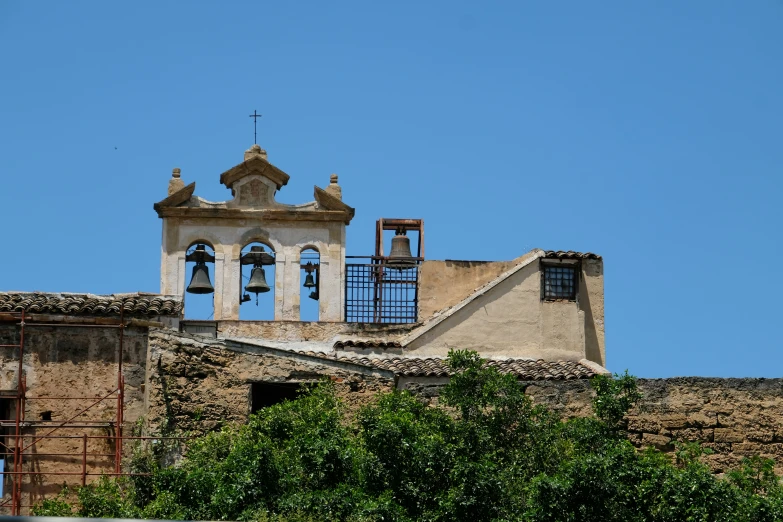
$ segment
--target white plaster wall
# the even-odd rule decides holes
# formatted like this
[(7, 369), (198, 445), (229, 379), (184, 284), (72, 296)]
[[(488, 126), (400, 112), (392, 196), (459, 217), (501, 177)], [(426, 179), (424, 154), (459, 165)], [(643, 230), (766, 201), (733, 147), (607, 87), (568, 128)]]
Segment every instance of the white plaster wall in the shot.
[(298, 321), (300, 317), (300, 257), (303, 249), (316, 248), (320, 256), (319, 291), (319, 321), (343, 321), (344, 293), (345, 224), (332, 222), (288, 222), (278, 221), (266, 222), (250, 217), (246, 219), (182, 219), (176, 223), (169, 219), (164, 219), (164, 236), (161, 269), (161, 292), (182, 295), (189, 275), (185, 271), (185, 252), (190, 245), (200, 241), (210, 244), (215, 250), (215, 320), (239, 319), (239, 302), (241, 291), (239, 277), (241, 249), (251, 242), (260, 242), (268, 245), (275, 253), (275, 321)]
[(406, 354), (420, 356), (445, 356), (450, 349), (468, 349), (477, 351), (485, 356), (505, 356), (539, 358), (550, 360), (579, 360), (585, 357), (583, 315), (576, 302), (541, 302), (539, 263), (534, 262), (523, 268), (485, 294), (479, 297), (418, 338), (413, 340), (406, 348)]

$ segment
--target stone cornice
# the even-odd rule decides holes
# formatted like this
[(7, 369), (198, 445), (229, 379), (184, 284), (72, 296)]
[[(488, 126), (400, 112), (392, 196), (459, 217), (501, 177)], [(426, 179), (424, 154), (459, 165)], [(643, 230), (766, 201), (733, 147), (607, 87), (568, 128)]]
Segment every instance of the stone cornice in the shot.
[(275, 183), (278, 190), (288, 183), (290, 176), (264, 159), (260, 156), (254, 156), (222, 173), (220, 177), (220, 182), (230, 189), (235, 182), (249, 175), (257, 174), (265, 177)]
[(272, 209), (217, 208), (181, 207), (161, 207), (156, 205), (155, 209), (160, 218), (172, 217), (191, 218), (201, 218), (256, 219), (278, 221), (294, 221), (339, 222), (349, 223), (353, 215), (345, 211), (333, 210)]
[(158, 213), (160, 215), (161, 210), (166, 207), (176, 207), (176, 206), (186, 202), (192, 197), (196, 186), (195, 181), (162, 200), (154, 204), (153, 207)]

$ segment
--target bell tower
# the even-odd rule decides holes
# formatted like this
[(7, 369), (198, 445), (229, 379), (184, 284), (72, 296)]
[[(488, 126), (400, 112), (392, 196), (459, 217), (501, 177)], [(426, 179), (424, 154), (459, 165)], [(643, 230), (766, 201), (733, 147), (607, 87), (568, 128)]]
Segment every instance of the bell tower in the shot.
[[(231, 193), (232, 199), (219, 202), (208, 201), (195, 195), (196, 182), (185, 185), (179, 169), (174, 169), (166, 198), (153, 205), (162, 222), (161, 275), (161, 292), (165, 294), (209, 293), (211, 284), (205, 264), (213, 263), (214, 283), (214, 320), (238, 320), (241, 304), (266, 291), (265, 268), (274, 267), (274, 321), (298, 321), (300, 317), (300, 285), (317, 285), (313, 295), (319, 300), (319, 321), (344, 321), (345, 249), (346, 227), (354, 216), (354, 209), (343, 202), (337, 175), (332, 174), (327, 189), (314, 186), (314, 201), (298, 205), (289, 205), (277, 202), (274, 196), (289, 182), (290, 176), (269, 162), (266, 151), (256, 144), (245, 152), (243, 161), (220, 174), (219, 180)], [(318, 265), (305, 261), (302, 254), (305, 250), (318, 252)], [(196, 261), (193, 274), (186, 274), (186, 261)], [(306, 281), (299, 281), (302, 269), (308, 270)], [(250, 283), (242, 282), (243, 269), (245, 277), (250, 275)]]

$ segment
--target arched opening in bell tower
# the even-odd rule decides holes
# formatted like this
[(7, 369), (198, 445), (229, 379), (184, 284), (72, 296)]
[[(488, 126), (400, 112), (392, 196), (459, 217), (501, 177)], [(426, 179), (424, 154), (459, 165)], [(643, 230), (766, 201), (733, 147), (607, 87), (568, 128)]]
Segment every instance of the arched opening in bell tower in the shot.
[(246, 245), (241, 249), (240, 260), (240, 305), (239, 320), (275, 320), (275, 251), (269, 244), (255, 241)]
[(315, 247), (306, 247), (301, 251), (300, 258), (300, 321), (319, 321), (320, 315), (320, 253)]
[(214, 249), (212, 245), (205, 241), (195, 241), (186, 249), (184, 281), (185, 288), (184, 299), (185, 318), (193, 320), (212, 320), (214, 316), (214, 298), (215, 264)]

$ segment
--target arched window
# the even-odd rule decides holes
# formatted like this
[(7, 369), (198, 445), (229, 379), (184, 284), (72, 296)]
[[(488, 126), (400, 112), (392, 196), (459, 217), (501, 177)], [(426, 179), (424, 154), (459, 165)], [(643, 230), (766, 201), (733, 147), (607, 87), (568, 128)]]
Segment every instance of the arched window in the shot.
[(302, 250), (300, 257), (300, 321), (319, 321), (319, 298), (320, 254), (315, 248), (310, 247)]
[(274, 320), (275, 294), (275, 253), (271, 246), (258, 242), (252, 242), (242, 248), (240, 258), (241, 275), (240, 279), (240, 320)]
[(184, 280), (186, 290), (185, 295), (185, 318), (193, 320), (212, 320), (214, 316), (214, 285), (215, 277), (214, 248), (203, 240), (190, 245), (186, 251), (186, 258)]

